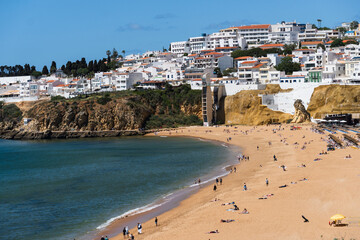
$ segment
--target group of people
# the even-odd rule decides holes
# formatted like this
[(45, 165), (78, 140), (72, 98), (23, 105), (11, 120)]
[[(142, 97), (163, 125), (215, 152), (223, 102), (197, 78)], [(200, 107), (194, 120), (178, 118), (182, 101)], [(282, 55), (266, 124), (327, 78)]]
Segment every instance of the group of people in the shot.
[[(133, 240), (135, 239), (134, 235), (129, 232), (129, 230), (128, 226), (127, 226), (123, 228), (123, 234), (124, 238), (128, 237), (128, 239)], [(142, 234), (142, 225), (143, 224), (139, 223), (137, 225), (138, 234)], [(156, 216), (154, 220), (156, 226), (158, 226), (158, 220)], [(101, 238), (101, 240), (108, 240), (107, 236), (105, 239)]]

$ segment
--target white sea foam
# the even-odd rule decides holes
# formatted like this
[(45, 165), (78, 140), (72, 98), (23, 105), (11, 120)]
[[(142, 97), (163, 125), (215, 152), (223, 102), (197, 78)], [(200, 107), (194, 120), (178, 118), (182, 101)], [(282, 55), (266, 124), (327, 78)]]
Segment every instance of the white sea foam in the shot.
[(142, 207), (133, 209), (126, 212), (121, 215), (114, 217), (110, 219), (96, 228), (97, 229), (99, 230), (105, 228), (111, 224), (115, 220), (123, 218), (127, 216), (131, 216), (137, 214), (138, 214), (149, 211), (162, 205), (163, 204), (149, 204)]

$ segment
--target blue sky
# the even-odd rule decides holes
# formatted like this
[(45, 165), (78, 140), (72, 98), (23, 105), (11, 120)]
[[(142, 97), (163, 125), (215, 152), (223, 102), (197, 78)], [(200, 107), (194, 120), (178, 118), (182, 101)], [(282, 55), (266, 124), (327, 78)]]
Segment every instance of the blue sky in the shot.
[(105, 57), (105, 50), (115, 48), (120, 52), (124, 50), (128, 53), (143, 52), (147, 50), (160, 50), (164, 47), (168, 48), (170, 42), (186, 40), (190, 37), (198, 36), (202, 33), (211, 33), (228, 26), (263, 23), (273, 23), (296, 20), (301, 23), (316, 23), (316, 19), (321, 18), (323, 26), (334, 27), (345, 21), (360, 20), (360, 15), (358, 11), (360, 4), (359, 0), (329, 0), (325, 1), (319, 0), (265, 0), (248, 1), (238, 0), (191, 0), (174, 1), (156, 0), (116, 0), (18, 0), (0, 0), (0, 65), (31, 64), (41, 70), (43, 65), (50, 65), (52, 60), (56, 61), (59, 68), (69, 60), (73, 61), (84, 57), (88, 60)]

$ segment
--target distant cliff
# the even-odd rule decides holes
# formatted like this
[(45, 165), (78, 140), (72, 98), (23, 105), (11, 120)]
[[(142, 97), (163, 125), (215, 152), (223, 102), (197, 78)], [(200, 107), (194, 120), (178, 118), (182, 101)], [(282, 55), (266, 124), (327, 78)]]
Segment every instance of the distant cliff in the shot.
[(279, 85), (268, 84), (265, 90), (245, 90), (240, 92), (235, 95), (226, 97), (225, 102), (225, 123), (228, 124), (258, 125), (273, 123), (285, 123), (291, 121), (293, 117), (291, 114), (284, 113), (279, 111), (274, 111), (265, 106), (261, 104), (261, 97), (259, 97), (259, 94), (274, 94), (279, 92), (290, 91), (288, 90), (282, 90)]
[(307, 110), (311, 115), (312, 117), (317, 119), (322, 117), (322, 115), (326, 114), (349, 113), (360, 113), (360, 85), (323, 85), (325, 86), (320, 86), (314, 89), (314, 91), (311, 97), (310, 103), (308, 106)]
[[(64, 99), (57, 97), (49, 101), (38, 102), (29, 107), (29, 104), (18, 104), (21, 110), (20, 116), (0, 120), (0, 134), (6, 138), (40, 138), (63, 137), (90, 137), (95, 136), (132, 135), (137, 133), (132, 130), (168, 127), (175, 127), (183, 125), (197, 125), (203, 123), (199, 118), (201, 115), (201, 92), (191, 90), (189, 86), (185, 85), (177, 88), (173, 88), (169, 86), (164, 90), (148, 90), (137, 92), (116, 92), (108, 94), (103, 94), (84, 96), (74, 99)], [(28, 124), (24, 125), (20, 117), (31, 119)]]

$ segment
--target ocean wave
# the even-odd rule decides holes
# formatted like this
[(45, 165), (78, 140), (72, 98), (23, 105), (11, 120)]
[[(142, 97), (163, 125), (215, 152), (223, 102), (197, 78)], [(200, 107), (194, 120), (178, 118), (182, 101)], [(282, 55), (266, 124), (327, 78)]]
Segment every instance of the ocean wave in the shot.
[(151, 203), (151, 204), (146, 205), (142, 207), (136, 208), (128, 211), (118, 216), (112, 218), (107, 221), (96, 228), (97, 229), (99, 230), (105, 228), (111, 224), (114, 221), (118, 219), (121, 219), (127, 216), (134, 216), (132, 215), (143, 213), (151, 210), (155, 208), (160, 207), (160, 206), (165, 203), (159, 204), (155, 204)]

